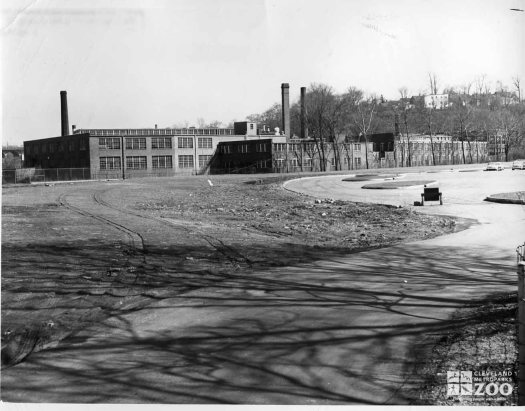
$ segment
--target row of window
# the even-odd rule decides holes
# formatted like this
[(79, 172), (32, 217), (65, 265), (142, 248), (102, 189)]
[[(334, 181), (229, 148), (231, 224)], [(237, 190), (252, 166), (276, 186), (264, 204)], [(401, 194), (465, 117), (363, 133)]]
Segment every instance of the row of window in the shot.
[(83, 151), (87, 151), (87, 140), (84, 138), (80, 139), (72, 139), (68, 141), (52, 142), (36, 144), (31, 144), (27, 145), (27, 155), (38, 154), (43, 154), (59, 152), (74, 152), (78, 150)]
[(185, 128), (181, 129), (79, 129), (75, 131), (75, 134), (84, 133), (88, 133), (94, 136), (127, 136), (132, 135), (143, 136), (158, 135), (234, 135), (234, 129), (206, 129)]
[[(220, 152), (224, 154), (228, 154), (233, 152), (242, 153), (248, 153), (249, 151), (249, 144), (239, 144), (234, 146), (230, 145), (221, 145), (219, 149)], [(267, 143), (257, 143), (255, 146), (256, 152), (267, 152), (267, 151), (269, 147)]]
[[(312, 165), (312, 159), (310, 158), (303, 158), (302, 163), (303, 167), (311, 167)], [(286, 159), (276, 159), (276, 164), (278, 168), (282, 168), (284, 167), (286, 163)], [(297, 158), (293, 158), (289, 160), (290, 164), (290, 166), (294, 167), (298, 167), (299, 163)], [(357, 165), (361, 165), (361, 158), (359, 157), (355, 157), (354, 160), (354, 164)], [(325, 160), (328, 162), (333, 166), (335, 166), (335, 158)], [(344, 156), (344, 165), (348, 164), (348, 158)]]
[[(147, 156), (126, 156), (126, 169), (133, 169), (142, 170), (147, 169)], [(166, 156), (152, 156), (152, 169), (173, 169), (173, 161), (172, 156), (168, 155)], [(100, 170), (121, 170), (121, 157), (100, 157)], [(194, 155), (178, 155), (178, 167), (181, 169), (190, 168), (194, 167)], [(198, 155), (199, 163), (199, 167), (205, 167), (212, 157), (211, 155)]]
[[(393, 142), (389, 142), (387, 143), (373, 143), (373, 151), (393, 151), (394, 149), (394, 144)], [(353, 150), (356, 151), (361, 151), (359, 150)]]
[[(125, 148), (131, 150), (146, 150), (147, 139), (144, 137), (136, 137), (134, 138), (125, 138)], [(99, 149), (120, 149), (121, 145), (119, 137), (103, 137), (99, 139)], [(151, 140), (151, 149), (172, 149), (172, 137), (153, 137)], [(210, 137), (198, 137), (197, 142), (198, 148), (203, 149), (209, 149), (213, 148), (213, 139)], [(194, 137), (178, 137), (178, 148), (194, 148)]]

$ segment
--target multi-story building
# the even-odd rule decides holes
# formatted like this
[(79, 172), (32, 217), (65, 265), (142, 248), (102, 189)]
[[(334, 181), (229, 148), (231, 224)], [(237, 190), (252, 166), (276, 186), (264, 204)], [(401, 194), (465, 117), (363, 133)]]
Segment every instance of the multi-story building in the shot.
[(354, 170), (369, 168), (385, 168), (439, 165), (483, 162), (488, 160), (487, 143), (478, 141), (454, 141), (451, 136), (441, 135), (430, 136), (422, 135), (396, 136), (393, 132), (368, 135), (366, 143), (363, 138), (340, 136), (336, 142), (320, 142), (313, 139), (293, 139), (287, 142), (271, 142), (263, 140), (259, 142), (224, 142), (219, 145), (217, 153), (211, 161), (210, 173), (288, 172)]
[[(117, 178), (148, 175), (165, 176), (181, 173), (186, 174), (196, 174), (206, 168), (220, 142), (226, 142), (267, 139), (268, 135), (257, 134), (256, 123), (238, 122), (233, 129), (225, 128), (204, 129), (198, 128), (172, 129), (78, 129), (71, 135), (23, 142), (27, 167), (35, 167), (47, 169), (64, 168), (89, 168), (91, 178)], [(286, 142), (286, 136), (275, 135), (270, 138), (276, 142)]]
[(449, 136), (400, 135), (396, 128), (396, 133), (371, 134), (365, 139), (361, 137), (337, 136), (336, 141), (322, 143), (314, 138), (290, 138), (290, 126), (288, 98), (288, 83), (283, 83), (281, 89), (283, 101), (282, 115), (283, 133), (271, 132), (265, 127), (258, 129), (257, 124), (252, 122), (236, 122), (233, 128), (176, 128), (110, 129), (75, 129), (69, 134), (66, 93), (61, 91), (62, 115), (62, 136), (24, 142), (25, 166), (29, 168), (51, 169), (59, 179), (61, 169), (69, 169), (69, 179), (78, 178), (126, 178), (136, 176), (170, 176), (178, 173), (193, 174), (208, 172), (279, 172), (320, 171), (467, 163), (483, 162), (487, 160), (487, 143), (476, 141), (455, 141)]
[(283, 133), (271, 133), (265, 128), (259, 131), (255, 122), (235, 122), (233, 128), (172, 128), (114, 129), (77, 129), (72, 125), (72, 134), (68, 134), (69, 128), (67, 102), (67, 93), (61, 90), (61, 136), (24, 142), (25, 167), (52, 170), (56, 170), (56, 176), (62, 175), (58, 170), (69, 169), (69, 178), (123, 178), (148, 175), (167, 176), (179, 173), (196, 174), (207, 168), (218, 144), (224, 142), (270, 139), (277, 143), (286, 143), (290, 127), (288, 83), (283, 83), (281, 87), (283, 103)]

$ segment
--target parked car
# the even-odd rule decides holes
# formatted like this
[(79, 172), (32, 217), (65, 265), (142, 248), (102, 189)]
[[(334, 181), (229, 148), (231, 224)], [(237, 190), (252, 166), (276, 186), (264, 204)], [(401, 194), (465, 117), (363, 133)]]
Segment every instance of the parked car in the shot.
[(487, 169), (486, 167), (485, 171), (499, 171), (503, 170), (504, 167), (503, 166), (500, 162), (490, 162), (489, 164), (488, 162)]
[(525, 170), (525, 160), (515, 160), (512, 164), (512, 170), (518, 169), (521, 170)]

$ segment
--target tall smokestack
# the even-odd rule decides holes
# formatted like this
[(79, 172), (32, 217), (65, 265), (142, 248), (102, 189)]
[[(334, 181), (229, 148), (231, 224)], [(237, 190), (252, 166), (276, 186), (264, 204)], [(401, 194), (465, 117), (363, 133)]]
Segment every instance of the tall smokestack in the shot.
[(290, 119), (289, 96), (289, 83), (282, 83), (281, 87), (282, 91), (282, 123), (283, 133), (290, 137), (291, 137), (290, 128)]
[(306, 87), (301, 87), (300, 92), (300, 97), (301, 111), (300, 115), (301, 127), (301, 138), (303, 139), (307, 138), (308, 134), (306, 122)]
[(65, 91), (60, 91), (61, 103), (61, 136), (65, 136), (69, 134), (68, 110), (67, 103), (67, 92)]

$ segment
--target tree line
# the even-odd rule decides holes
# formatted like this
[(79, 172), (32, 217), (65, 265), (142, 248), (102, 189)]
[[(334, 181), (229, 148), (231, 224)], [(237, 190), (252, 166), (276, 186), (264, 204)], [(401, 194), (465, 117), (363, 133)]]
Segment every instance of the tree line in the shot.
[[(448, 94), (448, 103), (443, 106), (425, 104), (424, 95), (410, 96), (406, 87), (400, 87), (400, 100), (388, 101), (381, 95), (368, 94), (356, 87), (349, 87), (344, 93), (336, 93), (332, 87), (326, 84), (314, 83), (307, 88), (305, 119), (309, 138), (315, 143), (320, 158), (325, 159), (324, 150), (331, 144), (335, 147), (350, 138), (355, 141), (363, 141), (367, 143), (370, 135), (375, 133), (394, 132), (406, 137), (406, 141), (410, 142), (410, 136), (416, 134), (428, 135), (430, 139), (430, 147), (434, 146), (432, 140), (438, 134), (451, 136), (454, 141), (460, 141), (462, 147), (478, 141), (485, 141), (502, 149), (505, 161), (525, 157), (525, 103), (521, 98), (521, 86), (519, 77), (513, 79), (514, 90), (510, 90), (499, 81), (494, 92), (483, 75), (473, 82), (465, 86), (453, 88), (449, 87), (442, 90), (442, 94)], [(281, 104), (275, 104), (261, 114), (253, 114), (247, 117), (248, 121), (266, 125), (272, 130), (276, 127), (281, 127)], [(292, 135), (300, 136), (300, 102), (294, 102), (290, 108)], [(429, 73), (430, 94), (438, 94), (438, 85), (436, 76)], [(465, 153), (473, 150), (463, 150), (463, 163), (473, 162)], [(368, 167), (368, 153), (365, 153)], [(434, 152), (432, 148), (432, 155), (435, 164)]]

